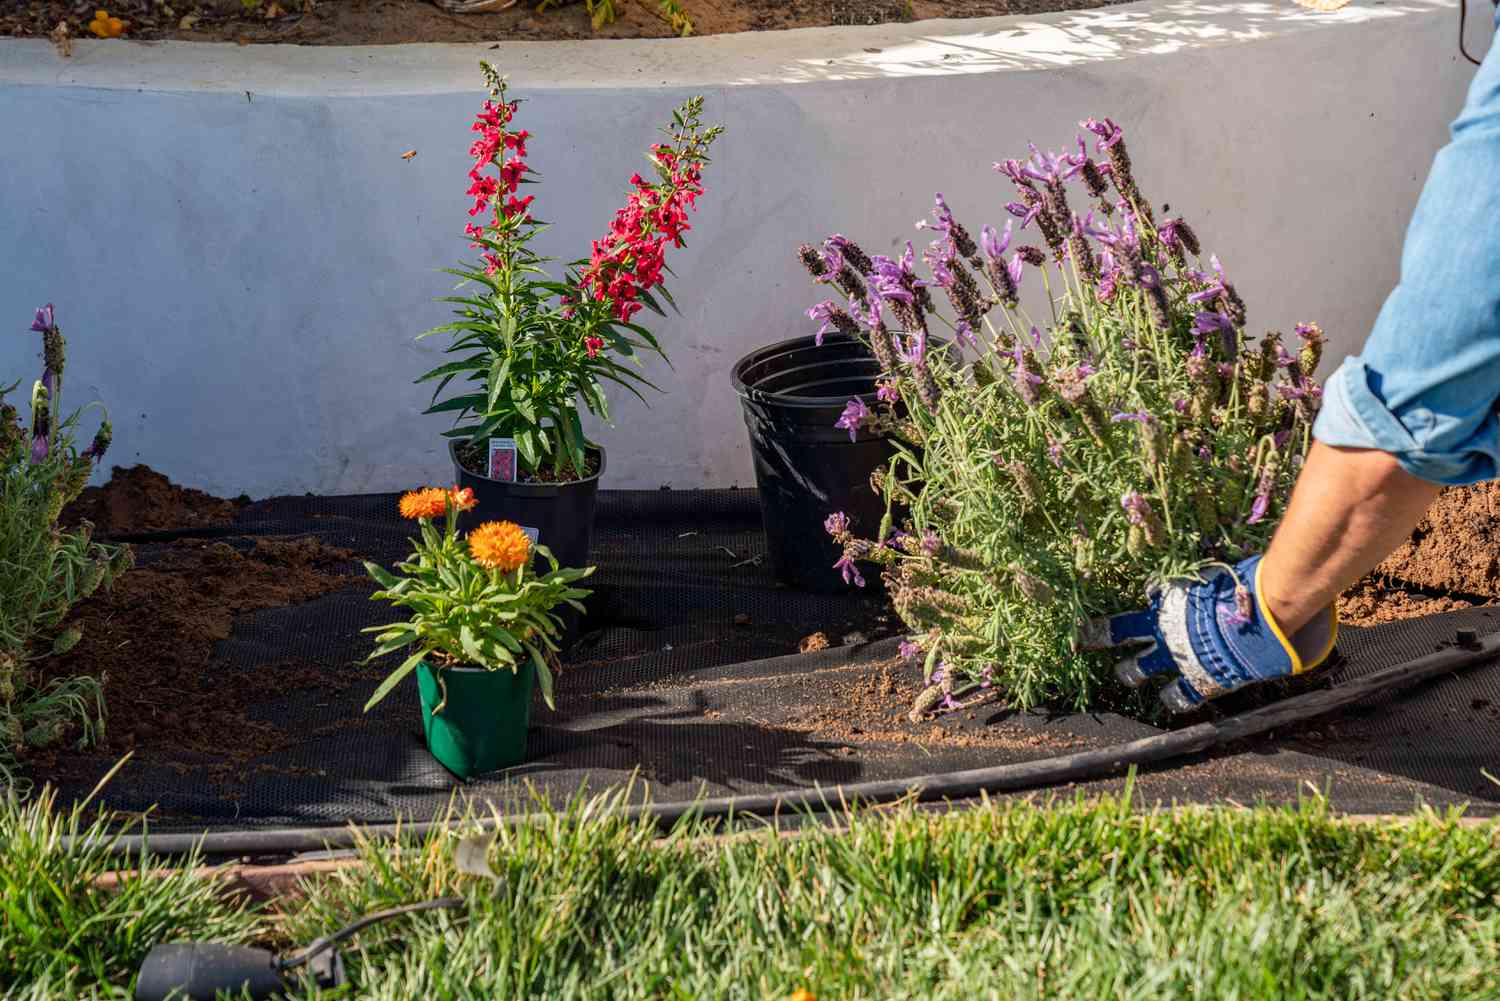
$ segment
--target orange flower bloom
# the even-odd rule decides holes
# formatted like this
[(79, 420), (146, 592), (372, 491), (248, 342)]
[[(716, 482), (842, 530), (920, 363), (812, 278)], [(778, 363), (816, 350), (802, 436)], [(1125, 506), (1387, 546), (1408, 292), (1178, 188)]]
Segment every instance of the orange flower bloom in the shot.
[(477, 506), (477, 499), (472, 488), (460, 488), (455, 485), (450, 492), (455, 509), (461, 512), (470, 510)]
[(399, 510), (402, 517), (410, 519), (435, 518), (443, 515), (446, 510), (447, 492), (437, 487), (427, 487), (404, 494), (399, 501)]
[(484, 567), (509, 572), (523, 566), (529, 560), (531, 549), (530, 541), (525, 532), (512, 521), (482, 523), (468, 535), (468, 543), (470, 551), (476, 561)]
[(816, 1001), (815, 997), (810, 991), (805, 988), (799, 988), (791, 995), (789, 1001)]

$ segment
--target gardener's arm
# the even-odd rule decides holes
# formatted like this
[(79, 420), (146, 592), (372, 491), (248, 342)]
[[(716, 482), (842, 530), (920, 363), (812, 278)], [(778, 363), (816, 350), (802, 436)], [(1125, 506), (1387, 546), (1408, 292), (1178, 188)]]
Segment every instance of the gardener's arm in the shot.
[(1160, 692), (1164, 703), (1178, 712), (1248, 684), (1303, 672), (1326, 660), (1336, 637), (1335, 598), (1406, 538), (1442, 485), (1468, 484), (1500, 476), (1500, 425), (1495, 412), (1500, 390), (1500, 46), (1491, 50), (1473, 83), (1448, 145), (1437, 156), (1405, 239), (1400, 282), (1388, 299), (1360, 356), (1348, 358), (1330, 378), (1314, 434), (1317, 440), (1297, 483), (1290, 505), (1268, 551), (1204, 582), (1172, 585), (1154, 596), (1150, 609), (1091, 624), (1083, 640), (1093, 647), (1139, 641), (1147, 644), (1118, 666), (1124, 682), (1137, 686), (1153, 676), (1180, 675)]

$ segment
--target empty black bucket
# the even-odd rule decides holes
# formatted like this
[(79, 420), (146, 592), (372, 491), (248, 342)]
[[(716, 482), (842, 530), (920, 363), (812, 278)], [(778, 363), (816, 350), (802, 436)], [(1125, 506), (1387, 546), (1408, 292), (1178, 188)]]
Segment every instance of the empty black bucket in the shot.
[[(860, 428), (851, 442), (849, 431), (833, 426), (851, 398), (861, 398), (873, 411), (879, 366), (863, 342), (832, 334), (819, 347), (812, 336), (791, 339), (755, 351), (738, 362), (732, 372), (733, 385), (741, 400), (750, 439), (771, 566), (778, 581), (808, 592), (838, 592), (850, 588), (833, 566), (842, 554), (823, 526), (831, 512), (845, 511), (856, 537), (874, 538), (884, 513), (884, 502), (870, 487), (871, 474), (894, 454), (890, 441)], [(866, 578), (873, 587), (879, 582), (865, 565)]]

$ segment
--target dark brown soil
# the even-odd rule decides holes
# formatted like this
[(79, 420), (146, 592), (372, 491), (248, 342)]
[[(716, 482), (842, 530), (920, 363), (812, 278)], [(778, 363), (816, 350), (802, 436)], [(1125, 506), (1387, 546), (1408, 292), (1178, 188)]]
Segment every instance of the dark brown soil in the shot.
[(43, 677), (88, 676), (103, 679), (107, 718), (104, 740), (88, 756), (33, 751), (25, 763), (35, 775), (51, 775), (60, 761), (93, 769), (95, 759), (112, 760), (133, 749), (137, 761), (172, 764), (209, 756), (230, 762), (244, 762), (277, 746), (286, 738), (273, 726), (246, 718), (244, 709), (268, 693), (284, 693), (323, 684), (315, 667), (297, 662), (268, 663), (252, 673), (236, 672), (232, 684), (204, 681), (213, 662), (213, 644), (230, 636), (236, 616), (260, 609), (299, 603), (336, 590), (369, 584), (342, 571), (354, 554), (311, 539), (265, 537), (239, 549), (227, 542), (184, 541), (172, 544), (165, 554), (124, 574), (109, 593), (97, 595), (76, 608), (69, 621), (83, 629), (82, 639), (70, 652), (42, 664)]
[[(585, 453), (585, 476), (576, 479), (570, 473), (558, 474), (549, 465), (532, 473), (521, 471), (518, 481), (524, 483), (570, 483), (596, 476), (600, 471), (601, 460), (598, 452), (590, 451)], [(466, 471), (478, 476), (486, 476), (488, 461), (487, 445), (467, 442), (458, 446), (455, 451), (460, 463)]]
[(1395, 584), (1452, 592), (1459, 595), (1500, 598), (1500, 481), (1449, 489), (1442, 493), (1407, 542), (1377, 568), (1376, 574)]
[(93, 523), (96, 537), (116, 537), (148, 532), (226, 525), (233, 522), (239, 509), (249, 499), (225, 500), (194, 489), (174, 485), (163, 475), (144, 465), (128, 468), (114, 466), (110, 481), (102, 487), (88, 487), (63, 513), (62, 522), (70, 527), (86, 520)]
[[(616, 0), (619, 19), (595, 31), (581, 1), (537, 14), (535, 0), (521, 0), (509, 9), (493, 13), (454, 15), (424, 0), (72, 0), (23, 0), (6, 4), (0, 15), (0, 35), (46, 37), (63, 21), (71, 38), (91, 38), (87, 26), (98, 8), (128, 23), (124, 38), (142, 40), (169, 39), (222, 42), (339, 45), (601, 38), (671, 37), (676, 32), (659, 16), (656, 0)], [(680, 0), (698, 35), (830, 25), (859, 25), (933, 18), (960, 18), (1100, 7), (1111, 0), (712, 0), (710, 0)]]

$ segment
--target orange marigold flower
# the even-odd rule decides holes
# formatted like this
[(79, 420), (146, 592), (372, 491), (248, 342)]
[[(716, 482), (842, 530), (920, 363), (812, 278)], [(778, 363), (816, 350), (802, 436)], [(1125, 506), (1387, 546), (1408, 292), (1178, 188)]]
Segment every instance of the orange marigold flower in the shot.
[(791, 995), (789, 1001), (816, 1001), (815, 997), (812, 992), (804, 988), (799, 988)]
[(524, 531), (512, 521), (482, 523), (468, 535), (468, 543), (470, 551), (476, 561), (484, 567), (509, 572), (523, 566), (529, 560), (531, 549), (530, 540)]
[(440, 488), (426, 487), (421, 489), (404, 494), (399, 501), (399, 510), (402, 517), (410, 519), (435, 518), (446, 514), (447, 492)]
[(477, 505), (477, 499), (472, 488), (461, 488), (455, 485), (450, 492), (455, 509), (460, 512), (472, 510)]

